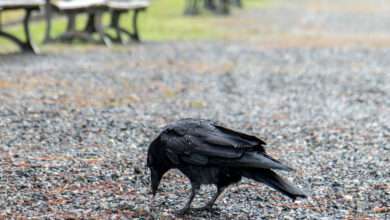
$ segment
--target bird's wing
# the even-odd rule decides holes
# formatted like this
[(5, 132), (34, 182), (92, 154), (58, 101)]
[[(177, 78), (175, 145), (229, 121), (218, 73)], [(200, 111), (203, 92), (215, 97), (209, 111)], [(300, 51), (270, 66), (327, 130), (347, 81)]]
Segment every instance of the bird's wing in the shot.
[(183, 136), (173, 133), (169, 133), (162, 136), (166, 147), (170, 154), (174, 153), (178, 155), (182, 155), (189, 156), (198, 153), (210, 157), (234, 158), (238, 158), (242, 156), (243, 152), (242, 150), (236, 150), (232, 147), (227, 148), (226, 146), (211, 144), (203, 141), (200, 138), (187, 134)]
[(261, 152), (265, 151), (263, 147), (266, 143), (260, 139), (254, 136), (249, 135), (236, 131), (217, 125), (214, 124), (214, 131), (205, 136), (205, 142), (212, 144), (224, 146), (231, 146), (235, 148), (252, 148)]
[(261, 152), (265, 152), (263, 147), (266, 143), (258, 138), (253, 136), (226, 128), (220, 125), (216, 122), (210, 120), (198, 119), (182, 119), (171, 125), (167, 126), (168, 133), (175, 134), (178, 136), (183, 136), (188, 135), (196, 137), (201, 138), (203, 142), (213, 145), (238, 148), (247, 148), (251, 150), (256, 150)]
[(233, 167), (250, 168), (273, 169), (277, 169), (281, 170), (292, 171), (293, 169), (283, 164), (279, 161), (273, 158), (266, 154), (257, 152), (245, 152), (242, 157), (238, 159), (218, 158), (214, 158), (213, 160), (209, 160), (209, 164), (212, 165), (226, 166)]
[[(200, 128), (191, 130), (184, 133), (175, 132), (174, 130), (166, 133), (165, 142), (168, 149), (175, 153), (183, 162), (198, 165), (211, 165), (237, 167), (248, 167), (273, 169), (292, 170), (278, 161), (266, 155), (262, 146), (263, 142), (255, 137), (240, 133), (221, 127), (217, 127), (213, 130)], [(261, 149), (255, 151), (255, 148)], [(170, 158), (173, 158), (171, 154)]]

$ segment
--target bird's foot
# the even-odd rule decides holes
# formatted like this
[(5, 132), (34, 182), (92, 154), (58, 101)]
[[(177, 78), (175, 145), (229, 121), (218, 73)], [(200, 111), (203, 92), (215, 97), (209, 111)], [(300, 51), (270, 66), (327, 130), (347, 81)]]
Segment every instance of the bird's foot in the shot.
[(185, 207), (183, 208), (175, 211), (176, 216), (177, 215), (183, 215), (187, 213), (190, 209), (189, 207)]
[(213, 209), (211, 205), (206, 205), (206, 206), (195, 208), (193, 208), (193, 210), (198, 211), (206, 211), (210, 212), (214, 210)]

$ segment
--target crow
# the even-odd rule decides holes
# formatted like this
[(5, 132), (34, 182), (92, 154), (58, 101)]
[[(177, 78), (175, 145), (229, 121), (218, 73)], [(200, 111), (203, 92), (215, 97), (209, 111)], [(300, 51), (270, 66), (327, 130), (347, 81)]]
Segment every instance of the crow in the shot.
[(191, 194), (188, 201), (183, 208), (177, 211), (177, 214), (184, 214), (190, 210), (190, 206), (192, 201), (199, 190), (202, 184), (213, 184), (217, 186), (217, 191), (209, 202), (204, 206), (200, 208), (194, 208), (194, 210), (211, 210), (213, 205), (219, 196), (229, 185), (239, 182), (243, 176), (265, 184), (284, 194), (294, 200), (299, 197), (305, 198), (307, 195), (272, 170), (280, 170), (291, 171), (292, 169), (266, 154), (264, 147), (266, 143), (256, 137), (232, 130), (221, 126), (214, 121), (202, 119), (182, 119), (163, 128), (163, 131), (153, 140), (149, 146), (147, 158), (147, 166), (150, 170), (151, 180), (151, 188), (153, 196), (155, 196), (162, 177), (169, 169), (177, 169), (187, 176), (191, 184)]

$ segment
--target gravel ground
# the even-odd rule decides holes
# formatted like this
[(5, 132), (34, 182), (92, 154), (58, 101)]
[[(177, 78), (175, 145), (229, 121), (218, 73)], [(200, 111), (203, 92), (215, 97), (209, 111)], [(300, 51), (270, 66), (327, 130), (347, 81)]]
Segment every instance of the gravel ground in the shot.
[[(227, 42), (174, 42), (168, 43), (147, 43), (115, 50), (95, 48), (84, 51), (64, 51), (42, 56), (14, 55), (0, 56), (0, 218), (114, 219), (153, 218), (174, 219), (173, 211), (181, 207), (188, 197), (190, 188), (187, 180), (178, 172), (172, 171), (164, 177), (161, 191), (153, 202), (150, 195), (148, 172), (145, 168), (146, 149), (149, 142), (166, 123), (184, 117), (200, 117), (218, 120), (230, 127), (256, 135), (266, 140), (268, 152), (299, 171), (295, 173), (282, 173), (309, 193), (310, 199), (295, 202), (260, 184), (247, 180), (232, 187), (217, 201), (214, 212), (192, 212), (183, 219), (390, 219), (390, 174), (388, 170), (390, 143), (390, 48), (352, 47), (292, 47), (274, 48), (251, 43)], [(200, 205), (211, 193), (213, 188), (205, 187), (194, 205)], [(263, 14), (272, 17), (278, 14), (263, 8)], [(326, 23), (326, 16), (319, 16)], [(288, 10), (303, 10), (299, 7)], [(282, 27), (285, 22), (276, 23)], [(344, 26), (339, 24), (335, 28)]]

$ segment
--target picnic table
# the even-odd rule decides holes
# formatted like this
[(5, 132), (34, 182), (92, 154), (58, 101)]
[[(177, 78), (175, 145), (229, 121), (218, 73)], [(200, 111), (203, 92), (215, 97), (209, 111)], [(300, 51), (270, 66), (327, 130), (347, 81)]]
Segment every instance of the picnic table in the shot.
[(23, 25), (25, 37), (25, 41), (22, 40), (11, 34), (6, 32), (1, 29), (1, 20), (0, 23), (0, 36), (5, 38), (13, 42), (18, 45), (23, 52), (27, 52), (38, 53), (38, 50), (32, 41), (30, 29), (29, 24), (32, 12), (35, 10), (39, 10), (40, 6), (44, 6), (44, 0), (0, 0), (0, 12), (8, 10), (17, 10), (21, 9), (25, 10), (25, 14), (23, 20)]
[[(89, 0), (55, 1), (47, 0), (46, 15), (46, 19), (47, 27), (44, 42), (48, 43), (53, 41), (70, 42), (75, 39), (78, 39), (92, 41), (93, 39), (91, 33), (97, 32), (101, 41), (107, 45), (111, 44), (110, 43), (102, 29), (101, 19), (101, 15), (105, 8), (105, 0)], [(67, 24), (66, 31), (57, 38), (51, 37), (52, 19), (53, 11), (64, 14), (67, 18)], [(80, 31), (76, 30), (76, 16), (83, 13), (87, 13), (89, 15), (87, 24), (84, 30)]]
[[(62, 0), (54, 2), (47, 0), (48, 4), (49, 4), (46, 19), (47, 23), (47, 27), (45, 42), (59, 41), (64, 42), (71, 42), (76, 39), (87, 41), (95, 41), (92, 34), (97, 33), (99, 38), (98, 41), (110, 46), (112, 42), (124, 43), (123, 34), (136, 41), (140, 40), (137, 22), (139, 12), (145, 10), (149, 5), (149, 1), (145, 0), (67, 0), (69, 1)], [(51, 35), (52, 9), (59, 13), (65, 14), (67, 17), (67, 27), (65, 32), (56, 38), (52, 38)], [(132, 32), (127, 31), (126, 29), (120, 26), (120, 22), (121, 16), (130, 11), (134, 11), (132, 19)], [(76, 16), (83, 13), (88, 15), (86, 24), (83, 30), (76, 30)], [(111, 24), (107, 27), (103, 26), (102, 17), (104, 12), (111, 12)], [(112, 36), (107, 33), (107, 28), (112, 28), (115, 30), (116, 36)]]

